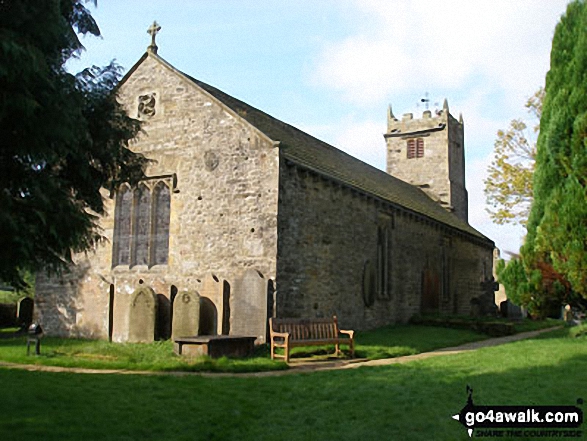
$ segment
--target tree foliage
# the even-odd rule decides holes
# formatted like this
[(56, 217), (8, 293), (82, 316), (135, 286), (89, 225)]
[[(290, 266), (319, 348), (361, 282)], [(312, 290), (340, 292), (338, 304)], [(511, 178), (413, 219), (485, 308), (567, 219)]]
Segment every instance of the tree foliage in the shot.
[(562, 303), (575, 301), (575, 295), (587, 299), (587, 79), (587, 6), (583, 0), (576, 0), (568, 5), (567, 10), (556, 28), (552, 45), (550, 70), (547, 74), (544, 103), (537, 146), (536, 167), (534, 178), (534, 197), (528, 221), (526, 241), (521, 250), (520, 262), (515, 263), (512, 272), (522, 264), (527, 279), (509, 288), (516, 290), (527, 303), (534, 302), (538, 308), (543, 308), (545, 303), (558, 302), (558, 307)]
[[(535, 139), (539, 129), (538, 123), (534, 124), (530, 133), (526, 123), (520, 119), (513, 119), (507, 130), (499, 130), (494, 146), (494, 158), (488, 169), (488, 176), (484, 183), (488, 211), (492, 220), (499, 225), (509, 223), (525, 225), (527, 220), (533, 196), (532, 180), (534, 172), (536, 155), (536, 146)], [(540, 120), (545, 89), (541, 88), (528, 100), (525, 106), (536, 122)]]
[(105, 211), (101, 190), (122, 181), (135, 181), (142, 178), (146, 160), (128, 149), (129, 142), (140, 129), (138, 122), (128, 117), (116, 99), (115, 88), (121, 74), (120, 68), (114, 64), (102, 68), (92, 67), (74, 76), (67, 72), (64, 65), (72, 57), (78, 55), (83, 48), (77, 34), (100, 35), (99, 28), (81, 0), (0, 0), (0, 279), (17, 286), (23, 285), (22, 271), (58, 270), (72, 260), (72, 254), (92, 248), (101, 237), (96, 220)]

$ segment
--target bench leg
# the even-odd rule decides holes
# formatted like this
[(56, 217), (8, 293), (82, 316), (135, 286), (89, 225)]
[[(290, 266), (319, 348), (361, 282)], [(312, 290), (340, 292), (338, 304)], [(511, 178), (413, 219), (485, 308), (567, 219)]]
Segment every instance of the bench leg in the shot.
[(275, 348), (273, 340), (271, 342), (271, 359), (274, 360), (275, 358)]

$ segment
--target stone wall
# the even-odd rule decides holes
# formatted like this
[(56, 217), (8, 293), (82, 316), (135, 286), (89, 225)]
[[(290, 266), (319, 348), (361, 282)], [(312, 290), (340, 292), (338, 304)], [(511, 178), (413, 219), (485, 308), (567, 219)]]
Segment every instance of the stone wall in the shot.
[[(168, 338), (172, 333), (173, 301), (187, 291), (200, 296), (199, 332), (255, 335), (260, 343), (266, 339), (266, 314), (282, 317), (316, 317), (338, 315), (343, 328), (366, 329), (403, 321), (422, 311), (467, 314), (471, 311), (471, 299), (482, 295), (480, 284), (491, 274), (492, 250), (487, 243), (351, 189), (281, 160), (275, 143), (156, 56), (147, 55), (130, 72), (118, 91), (131, 116), (142, 118), (144, 131), (131, 146), (151, 159), (141, 197), (129, 202), (149, 211), (148, 204), (141, 205), (142, 196), (163, 186), (170, 191), (168, 259), (158, 253), (167, 245), (157, 233), (157, 255), (143, 248), (129, 255), (120, 254), (114, 234), (116, 195), (105, 193), (107, 215), (100, 221), (105, 240), (94, 252), (75, 257), (76, 265), (61, 277), (38, 276), (36, 296), (38, 318), (49, 335), (71, 335), (127, 341), (133, 317), (130, 311), (133, 294), (138, 288), (153, 289), (156, 305), (153, 338)], [(426, 152), (441, 151), (441, 144), (427, 143)], [(446, 133), (444, 137), (444, 178), (446, 182)], [(141, 235), (148, 235), (149, 229), (141, 223)]]
[[(491, 274), (492, 247), (398, 207), (392, 206), (323, 178), (294, 164), (283, 162), (280, 169), (280, 198), (278, 222), (278, 246), (276, 315), (282, 317), (317, 317), (337, 315), (343, 327), (358, 329), (369, 329), (393, 323), (405, 322), (425, 308), (430, 312), (469, 314), (471, 310), (471, 299), (482, 295), (481, 283), (484, 279), (484, 268)], [(378, 237), (382, 227), (389, 226), (389, 245), (386, 270), (389, 278), (387, 293), (375, 288), (372, 300), (366, 299), (364, 293), (365, 268), (370, 265), (380, 279)], [(422, 296), (425, 284), (429, 292), (436, 290), (436, 299), (431, 307)], [(374, 286), (381, 285), (375, 280)]]
[[(114, 199), (105, 192), (107, 215), (101, 221), (105, 242), (88, 257), (77, 256), (78, 265), (62, 278), (48, 279), (41, 274), (37, 284), (40, 317), (48, 333), (82, 335), (124, 341), (128, 339), (128, 310), (131, 295), (140, 284), (152, 288), (158, 296), (160, 304), (169, 311), (161, 313), (160, 319), (169, 321), (170, 305), (175, 295), (184, 291), (199, 291), (205, 278), (212, 275), (231, 287), (230, 296), (241, 296), (234, 289), (234, 284), (249, 268), (258, 271), (268, 280), (275, 280), (278, 182), (278, 150), (271, 141), (235, 114), (156, 57), (148, 56), (134, 69), (120, 88), (119, 96), (131, 116), (144, 119), (143, 132), (132, 144), (132, 149), (155, 161), (148, 166), (147, 175), (154, 178), (144, 182), (150, 189), (159, 181), (171, 188), (169, 254), (167, 264), (159, 265), (112, 266), (112, 252), (114, 221)], [(145, 113), (144, 95), (153, 97), (151, 111)], [(168, 325), (159, 323), (164, 334), (169, 334)]]

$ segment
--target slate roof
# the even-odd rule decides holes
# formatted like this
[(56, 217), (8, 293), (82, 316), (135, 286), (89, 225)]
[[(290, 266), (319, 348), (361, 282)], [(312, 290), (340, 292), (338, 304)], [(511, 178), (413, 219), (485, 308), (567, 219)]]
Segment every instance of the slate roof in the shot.
[[(285, 158), (303, 167), (333, 179), (358, 190), (407, 209), (475, 237), (492, 246), (493, 242), (468, 224), (443, 208), (418, 188), (388, 174), (296, 128), (273, 117), (223, 92), (176, 69), (156, 54), (158, 60), (171, 69), (188, 79), (211, 95), (274, 141), (279, 141), (280, 154)], [(144, 58), (140, 59), (125, 77), (127, 77)]]

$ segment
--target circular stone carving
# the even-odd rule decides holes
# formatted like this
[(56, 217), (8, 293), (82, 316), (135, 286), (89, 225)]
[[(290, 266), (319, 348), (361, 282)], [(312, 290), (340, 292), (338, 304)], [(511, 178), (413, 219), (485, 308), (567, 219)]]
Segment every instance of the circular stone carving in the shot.
[(219, 159), (217, 155), (217, 154), (212, 151), (206, 151), (204, 154), (204, 160), (205, 166), (208, 171), (212, 171), (216, 169), (218, 167), (219, 163)]
[(156, 93), (147, 93), (149, 94), (140, 95), (138, 98), (138, 113), (139, 117), (150, 118), (155, 115), (156, 111)]
[(190, 302), (191, 300), (190, 295), (186, 293), (185, 292), (182, 296), (182, 300), (184, 304), (185, 302), (186, 304)]

